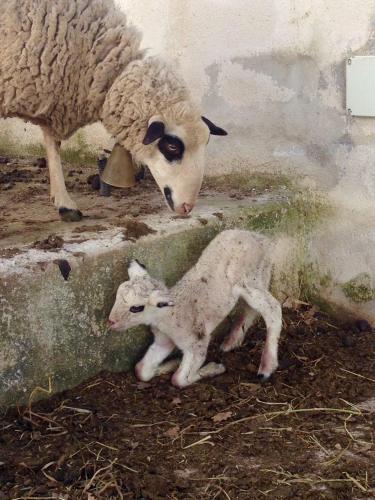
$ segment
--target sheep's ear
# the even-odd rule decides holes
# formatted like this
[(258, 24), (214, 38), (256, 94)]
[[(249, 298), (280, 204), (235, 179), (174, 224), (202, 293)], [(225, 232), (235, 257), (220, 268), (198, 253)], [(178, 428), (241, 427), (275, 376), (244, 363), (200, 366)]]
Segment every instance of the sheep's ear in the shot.
[(156, 307), (160, 308), (169, 307), (173, 307), (174, 303), (169, 296), (168, 292), (162, 291), (157, 290), (153, 292), (152, 292), (149, 298), (149, 304)]
[(211, 135), (225, 136), (228, 135), (227, 132), (223, 129), (217, 126), (209, 120), (203, 116), (202, 115), (202, 119), (204, 122), (208, 127), (210, 131)]
[(153, 121), (149, 124), (146, 135), (145, 136), (143, 140), (143, 145), (148, 145), (163, 137), (165, 134), (165, 126), (163, 122), (158, 120), (157, 121)]
[(130, 280), (132, 280), (138, 277), (142, 277), (147, 275), (148, 274), (146, 269), (144, 265), (139, 263), (137, 260), (133, 260), (129, 266), (128, 269), (128, 273)]

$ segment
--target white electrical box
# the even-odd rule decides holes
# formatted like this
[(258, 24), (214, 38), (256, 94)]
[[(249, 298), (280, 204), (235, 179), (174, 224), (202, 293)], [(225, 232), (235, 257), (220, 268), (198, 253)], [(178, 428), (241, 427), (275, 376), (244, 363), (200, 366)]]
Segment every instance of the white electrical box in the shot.
[(375, 117), (375, 56), (353, 56), (347, 60), (346, 69), (346, 106), (348, 114), (355, 116), (371, 117)]

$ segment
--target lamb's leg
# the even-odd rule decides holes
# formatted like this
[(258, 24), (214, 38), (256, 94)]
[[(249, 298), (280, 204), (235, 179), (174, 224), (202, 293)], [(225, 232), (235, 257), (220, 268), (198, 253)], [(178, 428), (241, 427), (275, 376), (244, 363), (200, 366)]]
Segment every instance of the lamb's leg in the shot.
[(237, 320), (230, 331), (229, 336), (225, 339), (221, 345), (221, 351), (228, 352), (232, 350), (241, 346), (245, 338), (247, 332), (254, 322), (259, 313), (249, 307), (246, 307), (244, 312)]
[(138, 362), (135, 368), (135, 372), (138, 379), (146, 382), (151, 380), (154, 376), (173, 371), (177, 363), (174, 360), (174, 365), (167, 362), (165, 368), (163, 365), (159, 366), (171, 353), (175, 347), (174, 343), (166, 336), (157, 330), (153, 329), (154, 335), (154, 341), (148, 349), (146, 353), (139, 363)]
[(77, 205), (75, 203), (70, 197), (66, 189), (61, 162), (59, 147), (59, 143), (53, 136), (49, 129), (45, 127), (42, 127), (49, 168), (50, 178), (50, 197), (56, 207), (58, 208), (61, 219), (65, 221), (79, 221), (82, 217), (82, 213), (77, 209)]
[(269, 378), (271, 374), (275, 371), (278, 365), (278, 342), (282, 326), (282, 312), (280, 304), (270, 293), (268, 290), (245, 287), (235, 286), (233, 290), (235, 294), (243, 298), (248, 304), (252, 308), (260, 314), (264, 319), (267, 329), (267, 335), (264, 349), (263, 350), (260, 366), (258, 372), (258, 377), (265, 380)]
[(215, 363), (209, 363), (202, 367), (203, 364), (206, 358), (207, 352), (208, 342), (194, 344), (190, 349), (183, 350), (183, 359), (178, 369), (174, 374), (172, 378), (172, 384), (177, 387), (182, 388), (192, 384), (205, 377), (218, 375), (224, 373), (225, 369), (224, 365)]

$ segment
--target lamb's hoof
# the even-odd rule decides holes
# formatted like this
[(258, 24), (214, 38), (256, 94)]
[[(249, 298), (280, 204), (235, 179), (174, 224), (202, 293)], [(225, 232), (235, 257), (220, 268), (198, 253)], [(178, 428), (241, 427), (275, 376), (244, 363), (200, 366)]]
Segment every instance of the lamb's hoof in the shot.
[(257, 378), (261, 384), (263, 384), (271, 380), (272, 374), (268, 374), (258, 373), (257, 376)]
[(82, 220), (83, 215), (81, 211), (79, 210), (74, 209), (70, 209), (62, 207), (63, 208), (59, 208), (59, 214), (62, 221), (67, 222), (77, 222)]

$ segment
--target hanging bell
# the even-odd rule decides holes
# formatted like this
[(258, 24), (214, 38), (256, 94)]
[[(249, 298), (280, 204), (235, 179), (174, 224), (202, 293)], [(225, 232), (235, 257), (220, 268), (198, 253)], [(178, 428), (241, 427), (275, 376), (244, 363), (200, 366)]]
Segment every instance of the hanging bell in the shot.
[(136, 173), (136, 167), (130, 153), (118, 143), (113, 148), (113, 149), (101, 176), (101, 180), (107, 184), (115, 187), (124, 188), (133, 187), (136, 183), (135, 175)]

